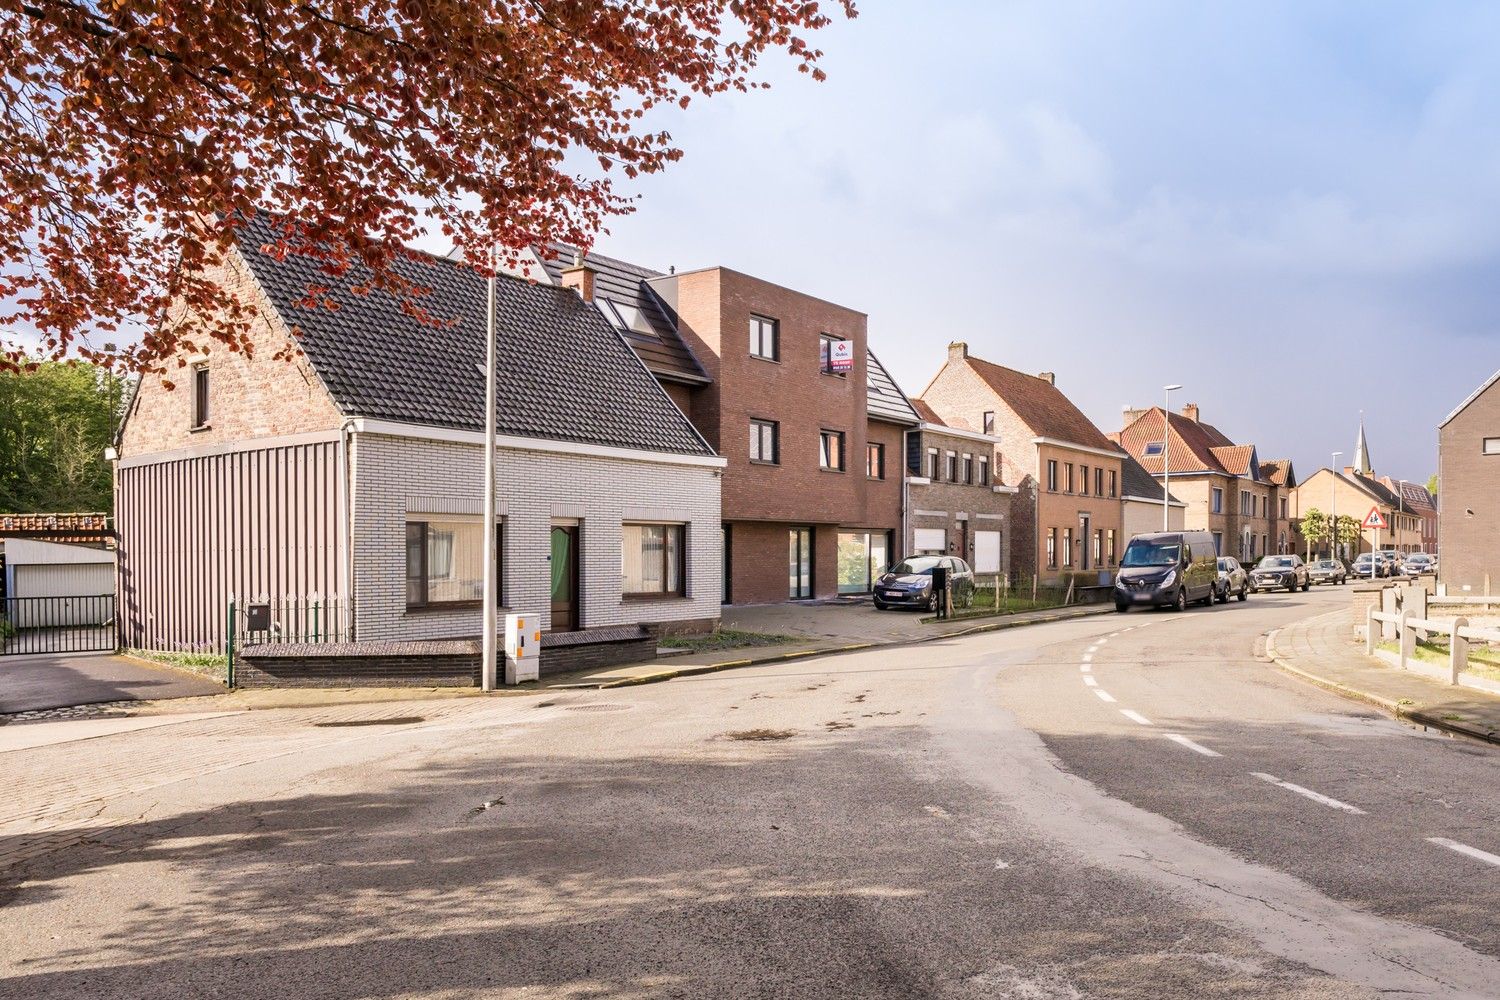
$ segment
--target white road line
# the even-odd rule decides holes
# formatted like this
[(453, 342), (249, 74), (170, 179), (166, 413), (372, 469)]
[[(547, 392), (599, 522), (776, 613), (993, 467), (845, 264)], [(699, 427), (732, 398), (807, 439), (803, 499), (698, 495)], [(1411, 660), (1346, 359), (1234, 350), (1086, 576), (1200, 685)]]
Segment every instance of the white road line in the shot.
[(1121, 709), (1121, 714), (1140, 725), (1149, 726), (1154, 725), (1151, 721), (1136, 711), (1129, 709)]
[(1209, 757), (1221, 757), (1222, 755), (1191, 740), (1186, 737), (1179, 734), (1169, 733), (1165, 734), (1166, 738), (1197, 753)]
[(1252, 776), (1298, 794), (1332, 808), (1358, 815), (1365, 815), (1364, 811), (1356, 807), (1296, 784), (1284, 781), (1272, 775), (1260, 772), (1251, 772)]
[(1086, 663), (1091, 662), (1092, 658), (1092, 653), (1085, 653), (1082, 657), (1082, 661)]
[(1428, 842), (1438, 845), (1494, 866), (1500, 867), (1500, 856), (1475, 848), (1447, 838), (1433, 837), (1427, 838)]
[(1091, 665), (1088, 663), (1084, 663), (1080, 665), (1080, 670), (1082, 673), (1087, 674), (1091, 672)]
[(1116, 699), (1107, 692), (1100, 688), (1095, 687), (1091, 690), (1102, 700), (1109, 703), (1114, 703)]
[(1097, 686), (1097, 678), (1087, 675), (1083, 679), (1085, 685), (1092, 688)]
[(1096, 647), (1105, 644), (1109, 641), (1109, 637), (1102, 637), (1096, 642)]

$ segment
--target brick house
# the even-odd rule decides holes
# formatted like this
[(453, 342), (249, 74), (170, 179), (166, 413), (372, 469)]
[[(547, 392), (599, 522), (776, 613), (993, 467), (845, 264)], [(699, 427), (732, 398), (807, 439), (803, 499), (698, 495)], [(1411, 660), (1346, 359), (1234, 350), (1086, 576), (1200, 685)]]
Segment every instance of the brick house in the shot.
[(1398, 498), (1398, 514), (1414, 514), (1418, 519), (1420, 540), (1415, 547), (1408, 550), (1429, 553), (1437, 553), (1438, 515), (1437, 502), (1422, 484), (1381, 475), (1378, 480), (1390, 492)]
[(905, 431), (919, 422), (909, 402), (868, 347), (865, 314), (724, 267), (663, 273), (594, 253), (582, 257), (565, 247), (537, 251), (526, 272), (539, 279), (575, 287), (602, 310), (726, 465), (722, 485), (722, 596), (724, 603), (759, 604), (869, 592), (877, 575), (900, 557), (903, 516), (902, 455)]
[(1048, 583), (1073, 570), (1106, 573), (1116, 565), (1124, 545), (1120, 490), (1122, 463), (1119, 449), (1057, 388), (1054, 374), (1029, 375), (969, 355), (967, 343), (950, 343), (947, 360), (918, 398), (947, 426), (999, 437), (1001, 445), (996, 458), (1002, 481), (1018, 488), (1011, 498), (1011, 565), (1018, 582), (1034, 574)]
[(1500, 575), (1500, 511), (1490, 505), (1500, 496), (1500, 387), (1500, 372), (1495, 373), (1441, 422), (1438, 433), (1439, 485), (1441, 501), (1438, 524), (1439, 580), (1451, 592), (1491, 593)]
[[(1401, 496), (1372, 475), (1361, 474), (1355, 466), (1347, 466), (1337, 472), (1327, 468), (1321, 468), (1298, 484), (1293, 493), (1293, 513), (1298, 520), (1309, 509), (1318, 509), (1326, 516), (1335, 512), (1341, 517), (1347, 515), (1361, 522), (1372, 508), (1378, 508), (1390, 527), (1379, 532), (1379, 548), (1405, 552), (1420, 551), (1422, 542), (1422, 521), (1420, 516), (1408, 507)], [(1364, 529), (1356, 543), (1348, 546), (1341, 553), (1346, 559), (1375, 548), (1376, 531)], [(1320, 544), (1320, 548), (1328, 546), (1326, 538)]]
[[(485, 281), (453, 260), (421, 256), (398, 264), (413, 283), (431, 290), (421, 303), (439, 322), (420, 322), (387, 292), (357, 292), (361, 273), (331, 276), (308, 257), (267, 251), (278, 235), (263, 215), (246, 225), (223, 275), (255, 309), (253, 352), (241, 354), (211, 343), (184, 349), (172, 392), (158, 375), (143, 378), (119, 432), (116, 489), (122, 630), (128, 647), (221, 649), (229, 601), (315, 597), (347, 619), (323, 624), (360, 643), (478, 637), (481, 627), (482, 519)], [(720, 480), (724, 465), (600, 313), (569, 290), (502, 276), (496, 286), (500, 360), (497, 468), (500, 601), (504, 607), (539, 614), (544, 628), (558, 634), (645, 623), (655, 630), (712, 628), (719, 616)], [(336, 308), (308, 307), (307, 284), (323, 285)]]
[(905, 457), (908, 514), (904, 550), (909, 554), (951, 554), (967, 560), (979, 575), (1011, 574), (1010, 507), (1018, 488), (1001, 483), (1001, 439), (996, 435), (950, 427), (923, 400), (911, 401), (923, 423), (906, 432)]
[(1168, 413), (1161, 407), (1127, 410), (1118, 442), (1160, 483), (1169, 469), (1172, 494), (1184, 502), (1184, 527), (1190, 530), (1206, 530), (1213, 536), (1218, 552), (1250, 563), (1268, 553), (1290, 553), (1295, 547), (1290, 496), (1297, 483), (1290, 459), (1262, 461), (1254, 444), (1237, 444), (1212, 425), (1202, 421), (1198, 404), (1187, 404), (1180, 413)]
[[(1127, 452), (1122, 449), (1122, 487), (1121, 492), (1123, 536), (1127, 541), (1136, 535), (1160, 532), (1162, 528), (1163, 485)], [(1186, 504), (1174, 494), (1168, 494), (1168, 530), (1184, 530)]]

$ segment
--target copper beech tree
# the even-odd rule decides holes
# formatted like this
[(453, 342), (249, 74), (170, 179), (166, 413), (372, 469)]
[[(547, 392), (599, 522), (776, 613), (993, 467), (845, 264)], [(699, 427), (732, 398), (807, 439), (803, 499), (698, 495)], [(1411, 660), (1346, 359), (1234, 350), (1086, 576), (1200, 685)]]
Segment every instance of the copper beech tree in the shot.
[[(0, 369), (21, 364), (24, 356), (5, 331), (32, 330), (47, 357), (77, 356), (138, 370), (161, 370), (174, 353), (181, 325), (161, 322), (171, 308), (201, 317), (193, 332), (237, 350), (248, 350), (248, 309), (213, 275), (246, 215), (265, 210), (278, 220), (276, 252), (310, 254), (332, 275), (353, 266), (420, 314), (422, 293), (397, 273), (404, 243), (439, 230), (475, 261), (549, 239), (587, 246), (607, 218), (632, 206), (613, 181), (659, 171), (682, 155), (669, 134), (652, 126), (652, 110), (725, 91), (765, 86), (753, 73), (767, 53), (783, 51), (817, 79), (819, 52), (805, 38), (832, 20), (819, 3), (789, 0), (0, 0)], [(852, 0), (832, 0), (833, 15), (856, 16)]]

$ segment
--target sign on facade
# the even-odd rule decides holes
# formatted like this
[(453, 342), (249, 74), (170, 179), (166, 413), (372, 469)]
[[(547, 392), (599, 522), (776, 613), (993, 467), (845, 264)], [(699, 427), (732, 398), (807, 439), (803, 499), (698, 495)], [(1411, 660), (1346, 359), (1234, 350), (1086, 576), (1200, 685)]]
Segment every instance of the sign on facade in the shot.
[(834, 372), (848, 372), (852, 370), (854, 358), (854, 344), (852, 340), (835, 340), (830, 346), (830, 369)]

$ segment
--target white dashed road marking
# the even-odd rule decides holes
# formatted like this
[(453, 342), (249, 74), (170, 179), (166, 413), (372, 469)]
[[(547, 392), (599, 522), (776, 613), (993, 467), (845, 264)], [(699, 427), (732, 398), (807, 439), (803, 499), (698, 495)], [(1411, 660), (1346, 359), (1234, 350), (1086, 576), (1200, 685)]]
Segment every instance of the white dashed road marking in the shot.
[(1087, 687), (1097, 687), (1097, 679), (1092, 676), (1085, 676), (1083, 680)]
[(1260, 772), (1252, 772), (1252, 776), (1285, 789), (1332, 808), (1358, 815), (1365, 815), (1364, 811), (1359, 808), (1293, 783), (1284, 781), (1272, 775)]
[(1086, 674), (1091, 671), (1091, 665), (1088, 663), (1084, 663), (1080, 665), (1080, 671)]
[(1451, 850), (1494, 866), (1500, 867), (1500, 856), (1475, 848), (1447, 838), (1433, 837), (1427, 838), (1430, 843), (1447, 848)]
[(1223, 756), (1217, 752), (1203, 746), (1182, 735), (1178, 734), (1169, 733), (1165, 734), (1166, 738), (1197, 753), (1209, 757), (1219, 757)]
[(1120, 709), (1121, 714), (1140, 725), (1149, 726), (1154, 725), (1151, 721), (1136, 711), (1129, 709)]
[(1114, 703), (1116, 699), (1101, 688), (1093, 687), (1093, 692), (1102, 700), (1109, 703)]

